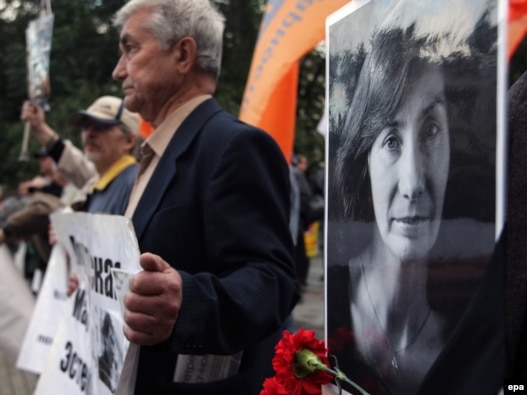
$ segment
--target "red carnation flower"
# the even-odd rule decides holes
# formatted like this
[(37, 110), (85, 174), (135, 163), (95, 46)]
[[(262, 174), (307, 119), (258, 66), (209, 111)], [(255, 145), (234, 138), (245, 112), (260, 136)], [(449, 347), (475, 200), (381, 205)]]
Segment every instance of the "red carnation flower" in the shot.
[(277, 381), (276, 377), (272, 377), (274, 378), (268, 378), (264, 381), (263, 385), (263, 389), (260, 393), (260, 395), (289, 395), (289, 393), (283, 388), (282, 384), (278, 381)]
[(301, 329), (293, 335), (288, 331), (284, 331), (282, 338), (275, 347), (275, 356), (272, 363), (277, 376), (265, 380), (260, 395), (322, 395), (322, 385), (331, 383), (335, 380), (338, 384), (345, 382), (351, 385), (362, 395), (369, 395), (366, 391), (350, 379), (341, 371), (337, 368), (330, 368), (327, 356), (327, 350), (323, 342), (315, 338), (314, 331)]
[[(295, 395), (321, 395), (321, 385), (329, 383), (333, 381), (333, 376), (329, 373), (320, 369), (323, 365), (328, 366), (327, 351), (323, 342), (315, 338), (314, 331), (301, 329), (293, 335), (288, 331), (284, 331), (283, 337), (276, 347), (276, 353), (272, 363), (275, 370), (277, 379), (290, 394)], [(309, 351), (306, 353), (301, 351)]]

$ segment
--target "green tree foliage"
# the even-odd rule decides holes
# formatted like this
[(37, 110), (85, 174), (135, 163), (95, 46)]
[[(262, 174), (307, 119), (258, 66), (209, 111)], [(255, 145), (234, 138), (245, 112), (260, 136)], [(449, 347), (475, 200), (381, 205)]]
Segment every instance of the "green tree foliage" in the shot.
[[(112, 81), (111, 74), (118, 58), (118, 35), (111, 23), (111, 17), (127, 0), (52, 0), (54, 26), (50, 59), (51, 107), (46, 120), (64, 137), (80, 145), (80, 136), (77, 129), (69, 125), (68, 120), (71, 114), (80, 108), (84, 108), (100, 95), (109, 94), (121, 95), (120, 84)], [(0, 184), (13, 189), (19, 181), (34, 176), (38, 170), (36, 161), (31, 158), (28, 162), (18, 162), (24, 126), (19, 119), (21, 105), (27, 97), (25, 31), (30, 21), (38, 17), (40, 10), (40, 0), (0, 0), (0, 115)], [(214, 0), (226, 18), (222, 72), (219, 80), (216, 97), (223, 107), (234, 114), (238, 114), (265, 6), (266, 0)], [(301, 64), (295, 150), (308, 156), (314, 167), (320, 166), (324, 157), (324, 138), (315, 130), (323, 111), (325, 67), (323, 51), (318, 50), (306, 55)], [(31, 153), (38, 148), (38, 143), (32, 138), (30, 144)]]
[[(54, 0), (52, 4), (54, 16), (54, 26), (50, 62), (51, 97), (50, 102), (51, 110), (47, 115), (48, 122), (64, 137), (79, 144), (80, 138), (78, 131), (70, 126), (68, 122), (69, 117), (74, 111), (87, 105), (97, 96), (108, 93), (120, 95), (119, 84), (111, 80), (111, 73), (118, 58), (117, 42), (119, 37), (110, 22), (113, 13), (124, 1), (114, 1), (101, 4), (95, 1)], [(6, 10), (9, 6), (9, 16), (16, 12), (16, 18), (0, 18), (0, 74), (2, 102), (0, 109), (0, 154), (2, 158), (0, 162), (0, 183), (13, 188), (19, 181), (34, 176), (37, 171), (36, 161), (18, 162), (24, 125), (19, 119), (21, 105), (27, 96), (25, 31), (30, 20), (39, 16), (40, 7), (29, 2), (7, 2)], [(31, 152), (39, 147), (36, 141), (30, 140)]]
[(263, 15), (264, 7), (264, 0), (230, 0), (228, 1), (216, 1), (219, 9), (224, 15), (226, 19), (226, 24), (224, 38), (224, 45), (222, 63), (222, 70), (217, 89), (217, 98), (224, 107), (233, 114), (238, 114), (243, 94), (251, 63), (253, 51), (257, 40), (258, 28)]
[(325, 56), (323, 48), (317, 48), (305, 56), (301, 62), (300, 69), (295, 139), (294, 152), (307, 156), (309, 164), (308, 172), (313, 174), (324, 165), (325, 153), (325, 137), (316, 130), (324, 111), (325, 101)]

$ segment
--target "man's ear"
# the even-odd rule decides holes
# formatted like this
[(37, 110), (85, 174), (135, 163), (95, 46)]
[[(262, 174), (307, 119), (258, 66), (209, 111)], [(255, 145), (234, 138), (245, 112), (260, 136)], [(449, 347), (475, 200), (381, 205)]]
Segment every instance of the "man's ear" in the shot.
[(130, 133), (126, 133), (128, 134), (125, 134), (126, 138), (126, 143), (127, 151), (133, 154), (138, 143), (138, 137), (135, 135)]
[(186, 36), (182, 38), (175, 43), (173, 45), (174, 60), (178, 71), (181, 73), (186, 73), (191, 70), (195, 63), (197, 56), (197, 46), (195, 40), (191, 37)]

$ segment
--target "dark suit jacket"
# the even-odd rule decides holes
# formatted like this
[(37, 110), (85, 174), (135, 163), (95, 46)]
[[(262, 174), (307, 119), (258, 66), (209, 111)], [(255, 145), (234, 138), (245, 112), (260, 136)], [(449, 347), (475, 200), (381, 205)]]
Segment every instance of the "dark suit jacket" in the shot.
[[(188, 116), (170, 142), (136, 208), (133, 220), (141, 251), (158, 254), (180, 272), (183, 280), (183, 301), (171, 339), (159, 345), (141, 348), (135, 394), (215, 394), (244, 395), (259, 394), (264, 378), (273, 375), (271, 359), (274, 354), (274, 346), (281, 336), (280, 327), (298, 299), (293, 267), (293, 246), (289, 228), (289, 179), (287, 163), (275, 141), (266, 133), (241, 122), (222, 110), (213, 98), (204, 102)], [(239, 373), (230, 379), (208, 384), (173, 384), (173, 378), (177, 354), (210, 354), (229, 355), (243, 350), (243, 358)]]
[(527, 176), (527, 71), (521, 76), (510, 88), (508, 94), (508, 153), (507, 168), (508, 172), (507, 187), (507, 222), (505, 284), (505, 307), (506, 339), (508, 361), (507, 370), (507, 378), (519, 380), (527, 380), (527, 243)]

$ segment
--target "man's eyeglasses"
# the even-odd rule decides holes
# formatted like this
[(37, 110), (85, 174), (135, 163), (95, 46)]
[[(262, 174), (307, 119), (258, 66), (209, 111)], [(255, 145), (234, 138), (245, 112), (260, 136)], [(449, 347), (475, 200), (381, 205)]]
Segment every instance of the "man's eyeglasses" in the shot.
[(116, 126), (117, 125), (110, 125), (87, 120), (87, 121), (81, 123), (80, 127), (81, 127), (82, 131), (86, 131), (90, 130), (96, 132), (105, 132), (110, 130)]

